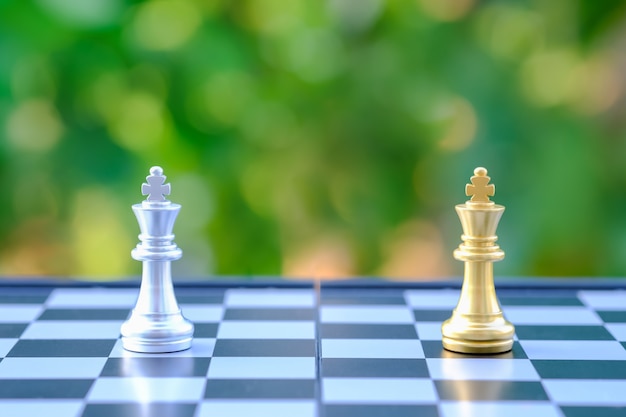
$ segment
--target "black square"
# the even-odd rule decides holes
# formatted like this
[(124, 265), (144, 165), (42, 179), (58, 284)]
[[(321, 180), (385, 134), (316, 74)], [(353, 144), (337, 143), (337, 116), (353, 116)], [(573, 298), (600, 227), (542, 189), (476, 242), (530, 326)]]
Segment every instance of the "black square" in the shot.
[(335, 405), (324, 405), (325, 417), (419, 417), (438, 417), (439, 415), (436, 405), (358, 405), (339, 404)]
[(388, 290), (381, 289), (380, 291), (365, 291), (361, 290), (357, 291), (335, 290), (322, 290), (321, 297), (321, 305), (328, 305), (405, 305), (405, 299), (402, 291)]
[(388, 324), (337, 324), (323, 323), (319, 325), (320, 338), (325, 339), (337, 338), (344, 339), (417, 339), (418, 335), (414, 325)]
[(581, 301), (575, 294), (558, 296), (554, 295), (542, 296), (536, 292), (528, 293), (528, 296), (510, 295), (506, 295), (500, 294), (499, 297), (500, 304), (504, 306), (581, 306), (585, 305)]
[(209, 289), (187, 288), (176, 288), (175, 291), (177, 300), (180, 305), (186, 304), (219, 305), (223, 304), (225, 290), (221, 289)]
[(29, 324), (15, 323), (2, 323), (0, 326), (0, 338), (19, 338), (27, 326)]
[(470, 357), (481, 358), (510, 359), (527, 359), (527, 356), (520, 344), (515, 340), (511, 351), (497, 354), (489, 354), (485, 355), (477, 354), (469, 354), (452, 352), (444, 349), (441, 341), (421, 341), (424, 352), (426, 358), (466, 358)]
[(7, 287), (1, 289), (2, 293), (0, 295), (0, 304), (43, 304), (47, 299), (52, 291), (52, 289), (48, 288), (18, 287), (12, 287), (6, 288)]
[(82, 340), (57, 340), (30, 339), (26, 340), (19, 340), (6, 357), (108, 357), (116, 342), (116, 339)]
[(609, 360), (531, 360), (534, 366), (539, 375), (543, 378), (558, 379), (558, 378), (569, 379), (624, 379), (626, 375), (626, 361)]
[(452, 314), (452, 310), (422, 310), (416, 309), (418, 310), (413, 310), (414, 317), (416, 321), (421, 322), (442, 322), (450, 318)]
[(0, 387), (0, 398), (7, 399), (44, 398), (64, 399), (75, 398), (81, 399), (85, 397), (89, 390), (94, 380), (90, 379), (22, 379), (14, 380), (2, 380)]
[(456, 401), (497, 401), (508, 400), (523, 401), (527, 400), (532, 401), (548, 401), (549, 399), (541, 383), (534, 381), (479, 381), (457, 380), (436, 380), (434, 382), (441, 400)]
[(323, 358), (321, 364), (321, 373), (323, 377), (383, 377), (396, 378), (400, 377), (415, 378), (428, 378), (429, 374), (425, 359), (372, 359), (350, 358)]
[(250, 379), (208, 379), (205, 392), (205, 398), (212, 398), (265, 399), (276, 399), (280, 398), (291, 399), (310, 399), (315, 398), (315, 380), (296, 379), (284, 380), (264, 379), (260, 380)]
[(285, 339), (286, 340), (274, 339), (217, 339), (213, 353), (214, 357), (316, 357), (316, 347), (315, 340)]
[(518, 339), (529, 340), (614, 340), (614, 337), (608, 332), (604, 326), (582, 325), (517, 325), (515, 329)]
[(122, 358), (109, 358), (106, 362), (100, 376), (115, 377), (202, 377), (206, 376), (210, 362), (210, 358), (178, 357), (126, 357)]
[(87, 404), (81, 417), (136, 417), (140, 416), (161, 417), (193, 417), (196, 409), (196, 404), (168, 403), (143, 403), (139, 404)]
[(562, 406), (561, 409), (565, 417), (622, 417), (626, 416), (626, 407), (597, 407), (583, 406), (579, 407), (575, 406)]
[(312, 321), (316, 320), (316, 310), (309, 308), (274, 308), (270, 309), (254, 308), (229, 308), (225, 311), (224, 320), (259, 320), (280, 321), (303, 320)]
[(626, 323), (626, 311), (597, 311), (597, 313), (601, 318), (604, 322), (611, 323), (615, 322), (622, 323)]
[(118, 320), (123, 321), (129, 316), (130, 310), (128, 309), (110, 309), (48, 309), (43, 312), (37, 320), (73, 320), (71, 321), (80, 320), (80, 321), (87, 320)]
[(194, 323), (194, 337), (199, 338), (216, 338), (218, 329), (218, 323)]

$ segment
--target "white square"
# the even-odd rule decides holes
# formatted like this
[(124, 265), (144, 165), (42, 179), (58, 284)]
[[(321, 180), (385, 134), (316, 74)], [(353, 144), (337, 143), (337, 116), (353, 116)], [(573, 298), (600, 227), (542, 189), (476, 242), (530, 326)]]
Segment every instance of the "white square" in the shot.
[(414, 318), (410, 309), (404, 306), (322, 306), (320, 309), (320, 319), (322, 323), (350, 323), (354, 324), (358, 323), (367, 324), (414, 324)]
[(61, 289), (55, 289), (48, 298), (46, 305), (50, 307), (63, 308), (134, 308), (139, 293), (139, 289), (83, 288), (63, 288)]
[(530, 360), (524, 359), (512, 359), (476, 358), (445, 358), (443, 359), (426, 359), (427, 364), (431, 378), (435, 379), (452, 380), (517, 381), (530, 381), (541, 380)]
[(97, 378), (100, 374), (105, 364), (107, 358), (35, 358), (10, 357), (3, 359), (0, 363), (0, 379), (88, 379)]
[(120, 333), (120, 327), (123, 321), (38, 321), (30, 324), (22, 334), (22, 339), (117, 339)]
[(140, 403), (155, 402), (198, 402), (204, 397), (205, 378), (199, 377), (188, 377), (184, 378), (170, 377), (141, 378), (137, 377), (126, 378), (122, 377), (102, 377), (95, 381), (88, 395), (88, 402), (109, 402), (113, 403), (126, 402)]
[(471, 402), (467, 401), (459, 402), (442, 401), (440, 405), (442, 417), (457, 417), (461, 416), (468, 417), (505, 417), (562, 417), (560, 409), (553, 404), (546, 402), (525, 401), (489, 402)]
[(243, 401), (213, 400), (206, 400), (199, 405), (196, 417), (224, 417), (243, 416), (266, 417), (315, 417), (317, 414), (316, 402), (309, 400), (247, 400)]
[(191, 321), (195, 323), (208, 323), (219, 322), (222, 320), (224, 313), (224, 308), (220, 306), (208, 305), (201, 305), (192, 304), (188, 305), (180, 305), (184, 317)]
[(208, 372), (208, 378), (217, 379), (262, 379), (266, 378), (271, 379), (316, 379), (315, 358), (300, 357), (215, 357), (211, 359), (211, 361)]
[(626, 323), (608, 323), (604, 325), (610, 333), (614, 336), (616, 340), (621, 341), (626, 341)]
[(287, 289), (231, 289), (226, 292), (224, 300), (224, 304), (229, 307), (248, 308), (257, 308), (261, 307), (280, 308), (315, 307), (315, 295), (313, 290)]
[(626, 406), (626, 380), (594, 380), (592, 379), (578, 380), (549, 379), (543, 381), (543, 385), (550, 398), (559, 405), (598, 406)]
[(460, 295), (460, 291), (451, 289), (447, 290), (411, 290), (405, 291), (405, 298), (408, 305), (415, 309), (428, 309), (451, 310), (455, 308), (459, 300)]
[(527, 340), (520, 340), (519, 342), (530, 359), (538, 360), (542, 359), (549, 360), (626, 360), (626, 351), (618, 341), (590, 341), (586, 340), (578, 341)]
[(324, 358), (381, 358), (414, 359), (424, 358), (424, 352), (421, 344), (419, 340), (407, 339), (323, 339), (321, 342), (321, 356)]
[(311, 321), (224, 321), (219, 325), (217, 337), (221, 339), (315, 339), (315, 323)]
[(83, 400), (46, 400), (40, 399), (34, 400), (30, 399), (26, 400), (8, 400), (2, 399), (0, 402), (0, 415), (8, 417), (29, 417), (38, 416), (61, 417), (77, 417), (81, 416), (84, 405)]
[(0, 306), (0, 323), (28, 323), (38, 318), (44, 309), (42, 305), (18, 304), (4, 304)]
[(437, 401), (437, 394), (433, 383), (430, 379), (414, 378), (322, 378), (322, 394), (325, 403), (388, 404), (410, 404), (433, 403)]
[(578, 325), (599, 324), (603, 323), (596, 313), (585, 307), (569, 306), (507, 306), (503, 308), (504, 314), (508, 320), (517, 325)]
[(439, 341), (442, 340), (442, 329), (441, 331), (442, 323), (440, 322), (420, 322), (415, 325), (418, 337), (421, 340), (435, 340)]
[[(216, 340), (213, 338), (194, 338), (190, 349), (176, 352), (166, 353), (159, 353), (158, 357), (212, 357)], [(130, 357), (149, 357), (154, 358), (156, 354), (154, 353), (142, 353), (129, 351), (123, 348), (121, 340), (118, 340), (114, 346), (109, 356), (113, 358)]]
[(583, 303), (597, 310), (626, 310), (626, 291), (624, 290), (598, 291), (586, 290), (584, 291), (579, 291), (578, 294), (579, 298), (583, 301)]
[(0, 357), (5, 357), (15, 345), (18, 341), (20, 339), (14, 338), (10, 339), (0, 339)]

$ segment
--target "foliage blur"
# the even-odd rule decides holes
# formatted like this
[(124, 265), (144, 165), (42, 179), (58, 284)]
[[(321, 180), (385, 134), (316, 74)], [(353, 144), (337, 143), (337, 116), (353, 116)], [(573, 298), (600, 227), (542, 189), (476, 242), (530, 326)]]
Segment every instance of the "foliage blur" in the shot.
[(238, 275), (242, 276), (277, 275), (304, 277), (380, 276), (395, 279), (437, 278), (460, 274), (462, 267), (450, 254), (460, 242), (461, 227), (452, 207), (467, 200), (462, 190), (476, 166), (486, 166), (498, 190), (493, 200), (507, 208), (497, 233), (507, 258), (496, 266), (497, 275), (530, 276), (624, 276), (626, 265), (626, 2), (573, 0), (220, 0), (0, 0), (0, 181), (4, 203), (0, 207), (0, 275), (50, 275), (107, 279), (139, 274), (140, 264), (129, 257), (139, 231), (129, 205), (142, 201), (140, 186), (152, 165), (161, 165), (172, 185), (171, 200), (183, 205), (174, 233), (185, 257), (173, 264), (178, 276)]

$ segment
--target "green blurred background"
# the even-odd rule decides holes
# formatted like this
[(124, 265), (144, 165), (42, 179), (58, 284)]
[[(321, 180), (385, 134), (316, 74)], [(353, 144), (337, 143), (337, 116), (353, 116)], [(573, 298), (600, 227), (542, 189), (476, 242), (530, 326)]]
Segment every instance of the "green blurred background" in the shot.
[(206, 277), (217, 275), (315, 277), (380, 276), (392, 279), (431, 279), (458, 275), (463, 268), (450, 254), (460, 242), (461, 227), (452, 207), (466, 200), (463, 190), (475, 166), (486, 166), (497, 188), (495, 201), (508, 207), (497, 231), (507, 259), (495, 266), (498, 276), (625, 276), (626, 267), (626, 2), (575, 0), (478, 1), (474, 0), (153, 0), (0, 0), (0, 274), (4, 276), (64, 276), (104, 279), (138, 275), (141, 265), (129, 257), (139, 232), (130, 205), (142, 201), (140, 186), (152, 165), (161, 165), (172, 184), (171, 200), (183, 205), (174, 233), (185, 257), (174, 264), (177, 276)]

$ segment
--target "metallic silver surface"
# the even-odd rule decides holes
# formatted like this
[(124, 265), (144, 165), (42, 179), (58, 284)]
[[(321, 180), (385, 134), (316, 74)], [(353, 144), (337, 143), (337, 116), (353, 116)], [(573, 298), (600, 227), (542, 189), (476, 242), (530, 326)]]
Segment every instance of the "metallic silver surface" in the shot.
[(181, 206), (171, 202), (163, 197), (171, 192), (169, 184), (164, 185), (165, 177), (160, 167), (153, 167), (150, 171), (151, 175), (147, 177), (148, 184), (143, 184), (141, 192), (149, 197), (140, 204), (134, 204), (132, 208), (137, 218), (141, 232), (139, 236), (140, 242), (131, 253), (133, 258), (143, 262), (142, 280), (136, 305), (129, 319), (121, 326), (122, 344), (126, 350), (147, 353), (158, 353), (173, 352), (188, 349), (191, 345), (194, 328), (193, 324), (184, 318), (176, 300), (171, 277), (171, 261), (182, 258), (182, 252), (174, 242), (173, 226)]

